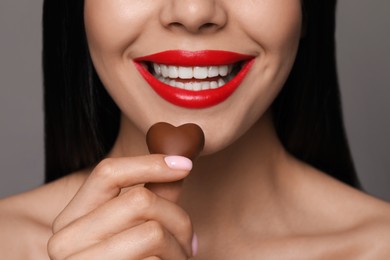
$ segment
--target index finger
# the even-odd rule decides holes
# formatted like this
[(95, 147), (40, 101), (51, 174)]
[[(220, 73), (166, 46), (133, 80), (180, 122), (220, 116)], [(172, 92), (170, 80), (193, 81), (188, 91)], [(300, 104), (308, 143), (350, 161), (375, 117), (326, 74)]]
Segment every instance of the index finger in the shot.
[(88, 213), (113, 198), (118, 196), (123, 188), (131, 187), (137, 185), (151, 182), (156, 183), (172, 182), (180, 180), (187, 176), (192, 167), (192, 163), (189, 159), (179, 156), (174, 156), (166, 157), (163, 155), (153, 154), (155, 155), (149, 155), (137, 157), (115, 158), (106, 159), (98, 164), (70, 202), (57, 218), (53, 224), (53, 231), (54, 233), (61, 229), (68, 224), (80, 217)]

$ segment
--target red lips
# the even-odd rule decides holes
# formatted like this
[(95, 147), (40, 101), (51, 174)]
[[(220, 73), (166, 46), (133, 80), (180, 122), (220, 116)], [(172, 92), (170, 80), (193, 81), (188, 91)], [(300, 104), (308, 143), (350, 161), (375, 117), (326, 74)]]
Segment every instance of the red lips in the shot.
[[(134, 59), (137, 69), (147, 82), (154, 90), (159, 95), (167, 101), (175, 105), (187, 108), (205, 108), (219, 104), (228, 98), (238, 87), (247, 74), (254, 60), (252, 56), (232, 52), (211, 50), (194, 52), (178, 50), (170, 50)], [(213, 66), (226, 65), (241, 62), (245, 62), (243, 67), (234, 78), (221, 87), (214, 89), (202, 90), (196, 91), (180, 89), (163, 83), (154, 77), (145, 67), (140, 64), (143, 62), (151, 62), (160, 64), (182, 66), (186, 67), (195, 66)]]

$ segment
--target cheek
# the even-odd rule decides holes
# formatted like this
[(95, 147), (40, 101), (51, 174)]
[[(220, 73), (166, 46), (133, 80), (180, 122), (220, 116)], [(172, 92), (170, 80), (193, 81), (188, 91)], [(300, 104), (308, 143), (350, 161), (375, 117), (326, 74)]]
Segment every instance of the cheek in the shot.
[(85, 0), (84, 5), (84, 18), (85, 28), (90, 54), (95, 68), (98, 74), (100, 79), (108, 92), (122, 110), (133, 103), (123, 99), (132, 97), (132, 89), (128, 87), (129, 78), (134, 79), (139, 74), (134, 74), (136, 68), (128, 69), (132, 66), (127, 56), (127, 49), (140, 39), (143, 32), (146, 21), (150, 19), (153, 8), (149, 7), (153, 0)]
[(92, 55), (95, 53), (116, 53), (120, 54), (139, 36), (143, 29), (143, 25), (150, 15), (150, 11), (154, 9), (150, 7), (151, 1), (145, 0), (146, 1), (137, 0), (85, 0), (84, 7), (84, 20), (86, 33), (90, 50)]
[(281, 88), (288, 76), (295, 60), (301, 36), (302, 17), (300, 0), (257, 0), (258, 5), (256, 10), (253, 6), (252, 10), (246, 9), (252, 14), (247, 14), (250, 19), (245, 20), (246, 24), (247, 32), (260, 48), (259, 65), (261, 68), (263, 79), (267, 86), (273, 86), (277, 92)]
[(246, 104), (251, 104), (246, 117), (255, 120), (262, 115), (271, 104), (276, 97), (283, 86), (289, 74), (294, 63), (301, 36), (301, 23), (302, 21), (300, 0), (290, 0), (286, 1), (282, 0), (254, 0), (255, 6), (245, 6), (240, 13), (242, 22), (240, 25), (242, 30), (252, 39), (259, 50), (254, 76), (248, 79), (248, 85), (252, 87), (253, 95), (245, 95), (243, 88), (241, 93)]
[(287, 50), (295, 49), (300, 39), (302, 18), (300, 0), (255, 0), (252, 1), (253, 5), (244, 5), (240, 12), (242, 24), (242, 29), (245, 30), (248, 35), (262, 47), (265, 54), (272, 52), (282, 52)]

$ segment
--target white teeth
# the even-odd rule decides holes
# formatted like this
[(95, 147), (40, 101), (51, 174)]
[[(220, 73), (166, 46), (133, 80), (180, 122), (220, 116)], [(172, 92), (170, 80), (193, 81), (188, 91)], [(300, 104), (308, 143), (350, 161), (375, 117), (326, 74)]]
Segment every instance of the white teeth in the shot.
[(193, 90), (193, 84), (191, 83), (184, 83), (184, 89), (189, 90)]
[[(217, 77), (219, 74), (219, 70), (217, 66), (209, 66), (208, 69), (208, 77)], [(231, 65), (230, 67), (232, 67)]]
[(167, 66), (165, 65), (161, 65), (161, 73), (163, 77), (167, 78), (169, 75), (169, 70)]
[(211, 89), (215, 89), (218, 88), (218, 83), (216, 81), (212, 81), (211, 83), (210, 81), (210, 87)]
[(215, 89), (224, 85), (225, 83), (224, 79), (219, 79), (219, 82), (215, 81), (191, 82), (184, 83), (179, 81), (171, 80), (165, 78), (161, 76), (157, 79), (160, 81), (173, 87), (174, 87), (187, 90), (198, 91), (202, 90)]
[(169, 79), (170, 78), (178, 78), (179, 76), (179, 70), (177, 66), (168, 66)]
[(189, 79), (193, 78), (193, 68), (191, 67), (179, 67), (179, 78), (184, 79)]
[(210, 89), (210, 82), (202, 82), (201, 85), (201, 89), (204, 90)]
[(192, 83), (193, 85), (193, 90), (197, 91), (202, 90), (202, 84), (199, 82), (194, 82)]
[(170, 86), (175, 87), (176, 85), (176, 81), (172, 80), (170, 80), (169, 83)]
[[(186, 67), (169, 65), (159, 64), (153, 63), (154, 74), (158, 80), (173, 87), (188, 90), (197, 91), (211, 89), (215, 89), (223, 86), (228, 82), (235, 76), (231, 74), (233, 69), (233, 65), (212, 66), (204, 66)], [(184, 82), (177, 80), (178, 79), (194, 79), (194, 81)], [(220, 77), (219, 79), (212, 79), (210, 78)], [(196, 81), (195, 79), (202, 80), (203, 81)], [(209, 77), (211, 81), (207, 81)]]
[(198, 79), (203, 79), (215, 77), (220, 76), (224, 77), (231, 73), (233, 69), (233, 65), (211, 66), (201, 66), (189, 67), (175, 66), (160, 64), (153, 63), (153, 68), (156, 76), (160, 76), (161, 75), (166, 78), (168, 77), (172, 79), (173, 78), (189, 79), (193, 78)]
[(180, 82), (176, 82), (176, 87), (179, 88), (184, 89), (184, 83)]
[(161, 75), (161, 66), (155, 63), (153, 65), (155, 73), (157, 74), (155, 75)]
[(228, 66), (226, 65), (222, 66), (219, 66), (219, 75), (223, 76), (227, 76), (228, 72)]
[(226, 84), (225, 83), (225, 82), (222, 78), (218, 80), (218, 86), (220, 87)]
[(197, 79), (206, 79), (208, 76), (208, 68), (206, 67), (200, 67), (196, 66), (195, 68), (194, 66), (193, 73), (193, 77)]

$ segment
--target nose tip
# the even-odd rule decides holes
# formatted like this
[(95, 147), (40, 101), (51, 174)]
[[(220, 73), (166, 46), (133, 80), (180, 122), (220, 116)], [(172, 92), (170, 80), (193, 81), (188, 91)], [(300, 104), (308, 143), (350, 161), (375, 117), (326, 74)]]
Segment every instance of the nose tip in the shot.
[(161, 15), (162, 24), (167, 28), (171, 30), (184, 30), (190, 33), (196, 34), (197, 33), (214, 32), (225, 26), (227, 20), (227, 16), (223, 8), (214, 1), (212, 0), (173, 0), (170, 4), (166, 5)]

